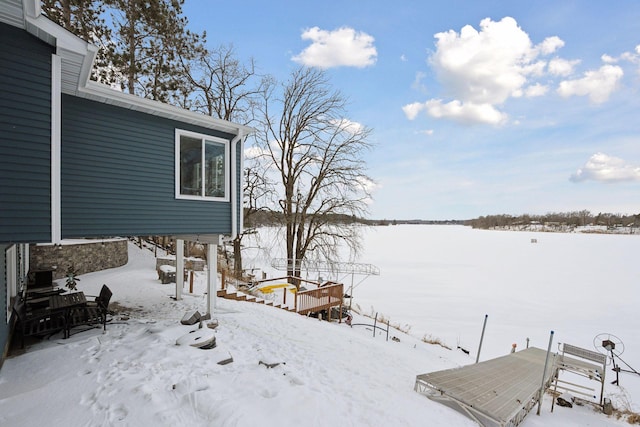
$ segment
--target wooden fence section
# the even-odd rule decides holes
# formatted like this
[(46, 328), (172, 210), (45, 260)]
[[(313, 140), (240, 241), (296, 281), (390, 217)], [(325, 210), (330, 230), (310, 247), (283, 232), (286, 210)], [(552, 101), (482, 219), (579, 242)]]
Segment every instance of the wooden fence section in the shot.
[[(300, 291), (296, 293), (295, 304), (295, 310), (297, 313), (305, 315), (311, 312), (317, 312), (323, 310), (327, 310), (328, 312), (329, 320), (331, 320), (331, 307), (339, 307), (339, 313), (342, 313), (343, 291), (343, 284), (333, 284), (331, 285), (325, 286), (310, 290)], [(339, 319), (341, 320), (341, 315), (338, 315)]]

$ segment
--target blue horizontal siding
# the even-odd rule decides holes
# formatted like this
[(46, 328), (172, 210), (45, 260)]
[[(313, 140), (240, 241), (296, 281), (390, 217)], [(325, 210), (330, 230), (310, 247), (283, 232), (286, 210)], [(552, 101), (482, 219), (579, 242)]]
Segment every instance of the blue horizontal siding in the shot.
[(231, 139), (232, 135), (68, 95), (63, 95), (62, 152), (62, 237), (93, 237), (125, 235), (216, 234), (225, 234), (231, 232), (231, 208), (229, 202), (219, 202), (175, 199), (175, 128)]
[(53, 48), (19, 28), (0, 23), (0, 101), (0, 242), (50, 242), (51, 234), (50, 178), (51, 174), (51, 58)]

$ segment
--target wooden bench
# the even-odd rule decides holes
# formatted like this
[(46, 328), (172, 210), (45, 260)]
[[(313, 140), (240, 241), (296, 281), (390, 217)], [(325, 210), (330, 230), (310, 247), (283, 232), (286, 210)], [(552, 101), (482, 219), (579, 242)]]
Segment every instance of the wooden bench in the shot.
[(47, 310), (41, 310), (28, 313), (25, 301), (18, 295), (15, 300), (12, 308), (17, 320), (16, 326), (19, 330), (21, 335), (21, 348), (24, 348), (25, 342), (25, 337), (30, 336), (42, 336), (51, 335), (57, 332), (67, 330), (66, 317), (64, 312)]

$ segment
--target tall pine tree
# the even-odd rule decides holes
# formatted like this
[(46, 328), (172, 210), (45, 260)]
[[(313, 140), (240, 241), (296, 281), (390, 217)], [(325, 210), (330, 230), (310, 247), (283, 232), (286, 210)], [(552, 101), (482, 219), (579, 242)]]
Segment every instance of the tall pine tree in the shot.
[(112, 20), (114, 28), (114, 36), (115, 52), (113, 58), (113, 65), (122, 75), (122, 88), (130, 93), (169, 103), (173, 98), (181, 98), (182, 79), (179, 57), (192, 58), (204, 49), (203, 44), (205, 36), (193, 33), (187, 29), (187, 19), (182, 14), (182, 6), (185, 0), (108, 0), (112, 10)]
[(42, 13), (49, 19), (83, 39), (99, 47), (92, 72), (92, 79), (106, 83), (113, 83), (112, 77), (108, 70), (114, 52), (111, 41), (111, 29), (107, 24), (105, 18), (106, 6), (104, 0), (42, 0)]
[(189, 95), (187, 80), (183, 78), (180, 58), (190, 60), (204, 53), (205, 33), (197, 34), (187, 29), (188, 22), (182, 11), (183, 0), (43, 0), (43, 12), (47, 17), (85, 40), (98, 46), (99, 50), (91, 79), (110, 84), (116, 84), (129, 93), (157, 100), (186, 106)]

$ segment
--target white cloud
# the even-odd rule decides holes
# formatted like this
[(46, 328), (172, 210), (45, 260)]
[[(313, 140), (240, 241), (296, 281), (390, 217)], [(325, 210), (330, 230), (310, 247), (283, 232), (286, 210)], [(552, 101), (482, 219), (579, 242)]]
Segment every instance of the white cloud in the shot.
[(537, 47), (540, 52), (544, 55), (550, 54), (556, 51), (560, 48), (564, 46), (564, 41), (560, 39), (560, 38), (556, 36), (546, 38), (542, 43), (540, 43)]
[(340, 120), (333, 120), (332, 123), (337, 127), (341, 129), (354, 135), (364, 130), (364, 126), (360, 123), (352, 121), (348, 119), (342, 119)]
[(265, 154), (265, 150), (260, 147), (253, 145), (245, 147), (244, 152), (245, 158), (252, 159), (259, 157), (264, 154)]
[(634, 50), (634, 52), (626, 52), (622, 53), (619, 57), (614, 57), (605, 53), (601, 56), (601, 60), (606, 63), (609, 64), (617, 63), (621, 61), (627, 61), (631, 63), (636, 64), (640, 63), (640, 45), (637, 45)]
[(346, 66), (361, 68), (375, 64), (377, 57), (377, 51), (374, 45), (374, 38), (363, 32), (358, 32), (351, 28), (343, 27), (333, 31), (320, 30), (317, 26), (304, 31), (301, 36), (303, 40), (309, 40), (313, 43), (291, 59), (306, 66), (327, 68)]
[(477, 103), (469, 102), (463, 103), (459, 100), (455, 100), (445, 103), (438, 99), (432, 99), (424, 103), (416, 103), (403, 107), (406, 115), (409, 119), (415, 118), (420, 111), (425, 110), (430, 117), (450, 119), (465, 124), (483, 124), (500, 125), (506, 122), (507, 116), (488, 103)]
[(532, 79), (544, 75), (547, 62), (540, 57), (555, 52), (565, 44), (556, 36), (546, 38), (540, 45), (533, 45), (527, 33), (522, 30), (514, 18), (506, 17), (497, 22), (487, 18), (481, 21), (479, 31), (469, 25), (464, 26), (459, 33), (453, 30), (435, 34), (436, 42), (436, 52), (430, 57), (430, 63), (445, 92), (453, 99), (448, 102), (436, 99), (406, 105), (402, 108), (409, 119), (414, 119), (423, 109), (432, 117), (450, 119), (465, 123), (481, 123), (499, 125), (507, 122), (507, 115), (498, 108), (510, 97), (539, 96), (546, 92), (546, 86), (534, 83)]
[(570, 180), (574, 182), (580, 182), (590, 180), (605, 182), (636, 181), (640, 181), (640, 166), (634, 166), (626, 163), (623, 159), (615, 157), (609, 156), (603, 153), (597, 153), (592, 155), (582, 168), (578, 169), (575, 173), (571, 175)]
[(408, 60), (405, 54), (401, 54), (400, 59), (403, 62), (407, 62)]
[(418, 115), (421, 111), (425, 109), (425, 105), (423, 103), (417, 102), (413, 102), (415, 103), (405, 105), (402, 108), (404, 112), (406, 117), (410, 120), (414, 120)]
[(547, 65), (546, 61), (538, 61), (522, 67), (523, 74), (530, 76), (543, 76), (545, 72), (545, 68)]
[(434, 130), (432, 129), (428, 129), (426, 130), (422, 130), (417, 133), (419, 133), (424, 135), (431, 136), (434, 134)]
[(413, 89), (422, 92), (427, 92), (427, 88), (424, 84), (423, 81), (426, 79), (427, 75), (425, 72), (419, 71), (416, 74), (415, 78), (411, 86)]
[(548, 86), (540, 84), (541, 83), (536, 83), (527, 87), (525, 90), (525, 96), (528, 97), (536, 97), (545, 95), (548, 91), (549, 90)]
[(366, 191), (370, 193), (373, 192), (378, 189), (381, 188), (381, 185), (375, 181), (374, 181), (369, 178), (363, 177), (362, 176), (355, 179), (359, 182), (359, 183)]
[(488, 18), (481, 21), (481, 32), (468, 25), (463, 27), (459, 34), (452, 30), (435, 35), (437, 50), (430, 60), (440, 79), (455, 97), (466, 102), (497, 104), (503, 102), (516, 90), (522, 87), (526, 81), (522, 65), (529, 65), (533, 47), (527, 34), (520, 29), (513, 18), (507, 17), (496, 23)]
[(563, 97), (567, 97), (575, 95), (580, 96), (588, 96), (592, 103), (602, 103), (607, 101), (612, 92), (616, 90), (623, 75), (623, 70), (618, 66), (607, 64), (598, 69), (585, 72), (583, 77), (579, 79), (562, 81), (556, 91)]
[(560, 58), (555, 58), (550, 60), (548, 64), (548, 70), (550, 74), (558, 76), (567, 76), (572, 74), (575, 66), (580, 63), (580, 60), (568, 60)]

